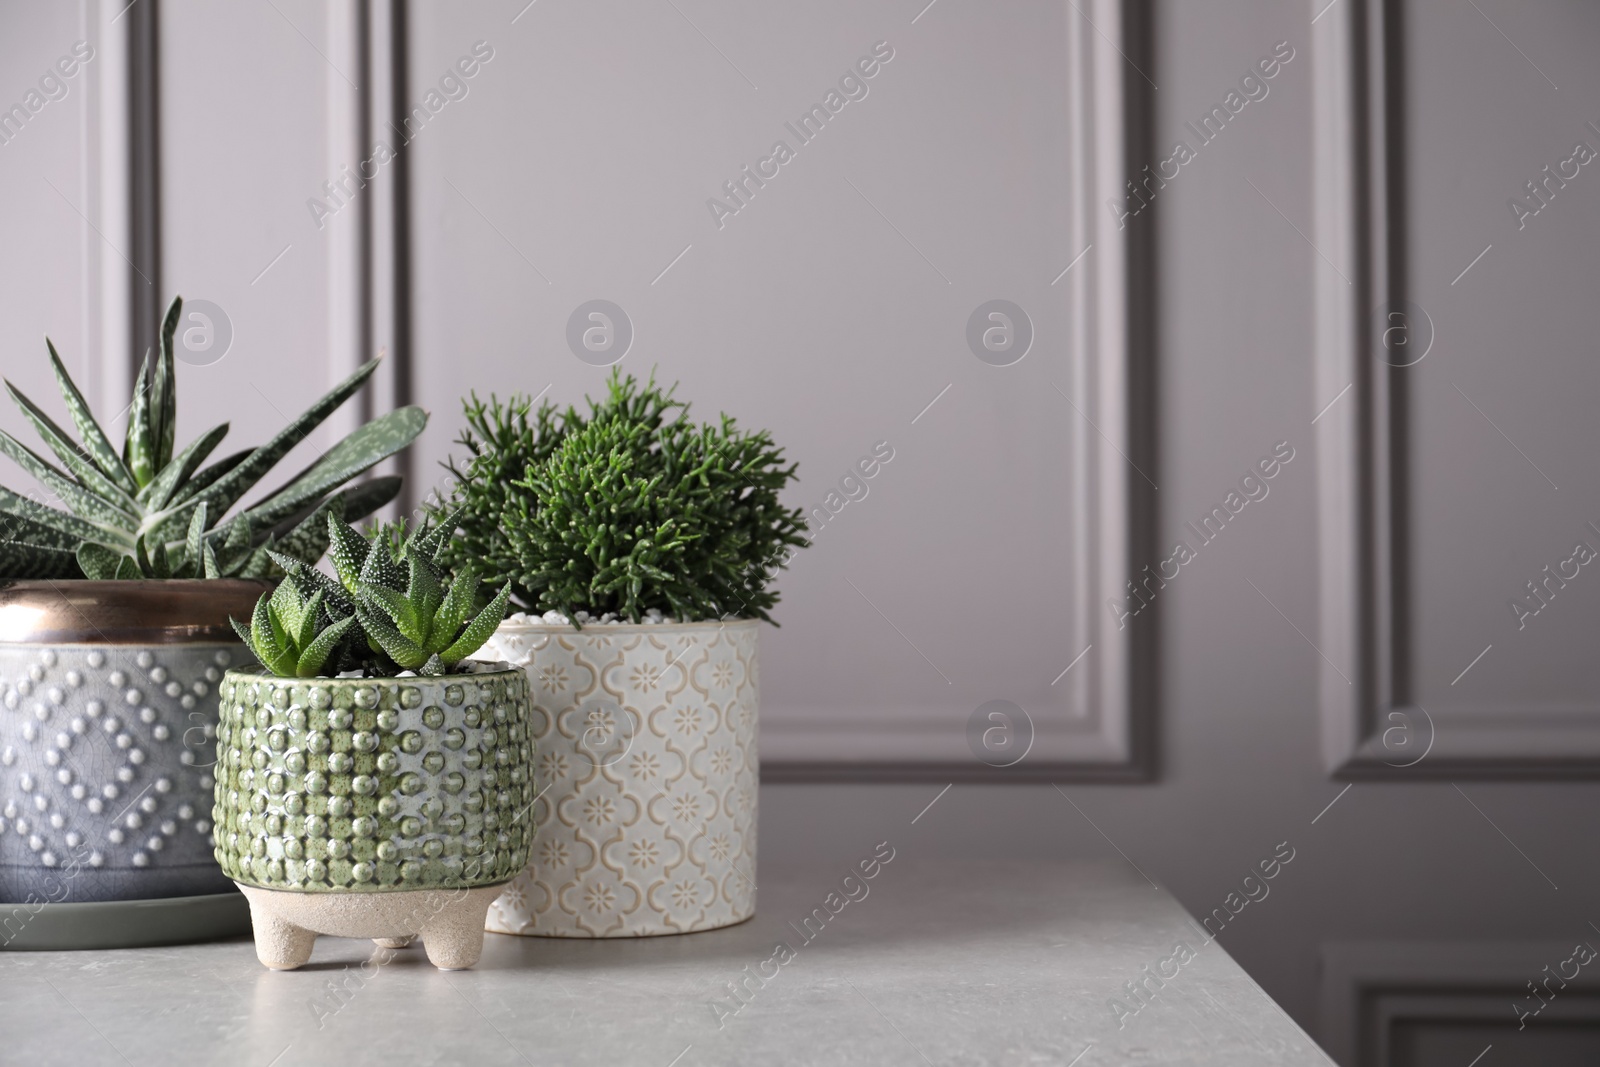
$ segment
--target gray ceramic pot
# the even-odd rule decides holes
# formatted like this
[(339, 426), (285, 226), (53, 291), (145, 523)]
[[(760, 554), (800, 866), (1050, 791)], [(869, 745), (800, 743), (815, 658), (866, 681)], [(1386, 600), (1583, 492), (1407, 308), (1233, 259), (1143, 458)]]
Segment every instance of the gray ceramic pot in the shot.
[[(255, 581), (13, 582), (0, 587), (0, 947), (112, 947), (119, 944), (173, 942), (239, 931), (246, 911), (213, 855), (211, 812), (219, 683), (228, 667), (252, 661), (227, 624), (230, 614), (245, 619), (267, 585)], [(110, 904), (132, 902), (128, 925), (119, 922)], [(81, 919), (93, 911), (96, 933), (85, 943)]]

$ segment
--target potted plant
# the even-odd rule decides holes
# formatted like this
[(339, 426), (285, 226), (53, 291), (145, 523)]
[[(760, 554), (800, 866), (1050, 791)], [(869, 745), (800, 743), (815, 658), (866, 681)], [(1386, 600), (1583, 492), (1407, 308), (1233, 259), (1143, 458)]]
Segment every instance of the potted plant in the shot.
[(237, 504), (374, 372), (375, 362), (361, 367), (264, 445), (210, 460), (229, 429), (225, 422), (178, 450), (173, 342), (183, 303), (174, 299), (164, 319), (158, 357), (141, 367), (120, 449), (93, 415), (50, 342), (48, 353), (76, 438), (8, 382), (6, 390), (60, 466), (0, 431), (0, 451), (37, 480), (42, 491), (26, 496), (0, 486), (0, 947), (56, 948), (168, 943), (242, 932), (247, 910), (212, 858), (210, 751), (222, 671), (247, 655), (228, 627), (229, 616), (247, 609), (278, 572), (269, 553), (312, 560), (325, 551), (328, 515), (359, 519), (395, 497), (400, 479), (390, 477), (340, 487), (413, 440), (427, 421), (420, 408), (402, 408), (360, 428), (269, 494), (242, 508)]
[(295, 969), (309, 960), (317, 934), (370, 938), (395, 948), (420, 935), (430, 961), (444, 970), (471, 967), (481, 955), (486, 910), (505, 884), (525, 866), (534, 830), (529, 811), (535, 797), (527, 679), (520, 669), (466, 659), (490, 636), (506, 609), (508, 588), (475, 610), (478, 579), (468, 571), (446, 582), (435, 559), (453, 528), (448, 522), (404, 536), (404, 527), (377, 529), (368, 540), (333, 515), (328, 518), (336, 580), (296, 560), (280, 558), (287, 579), (257, 602), (248, 626), (234, 622), (261, 666), (228, 670), (222, 681), (215, 802), (217, 860), (249, 899), (258, 957), (269, 969)]
[(485, 565), (492, 581), (508, 583), (518, 612), (504, 621), (486, 646), (495, 656), (528, 668), (543, 794), (534, 811), (541, 837), (529, 867), (497, 900), (488, 918), (491, 931), (567, 937), (637, 936), (711, 929), (743, 921), (754, 913), (757, 784), (758, 630), (777, 598), (770, 581), (804, 539), (801, 512), (782, 506), (778, 494), (796, 474), (765, 432), (745, 433), (725, 414), (716, 424), (696, 424), (671, 391), (613, 372), (605, 399), (562, 413), (521, 399), (466, 402), (469, 428), (458, 441), (468, 449), (444, 509), (458, 509), (464, 535), (444, 556), (449, 563)]

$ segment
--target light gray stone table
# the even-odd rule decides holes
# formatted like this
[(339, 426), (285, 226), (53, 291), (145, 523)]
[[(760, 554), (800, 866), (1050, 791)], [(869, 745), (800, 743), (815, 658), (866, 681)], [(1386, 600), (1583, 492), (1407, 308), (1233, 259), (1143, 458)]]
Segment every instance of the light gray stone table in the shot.
[[(903, 832), (890, 845), (895, 857), (871, 879), (840, 888), (842, 879), (873, 847), (787, 857), (768, 833), (761, 869), (757, 918), (739, 927), (689, 936), (595, 942), (489, 936), (483, 960), (473, 972), (438, 973), (415, 947), (384, 963), (368, 941), (320, 939), (311, 966), (277, 974), (261, 969), (248, 942), (99, 953), (0, 953), (0, 1063), (177, 1067), (194, 1063), (290, 1067), (313, 1064), (577, 1064), (694, 1067), (713, 1064), (1058, 1065), (1162, 1064), (1290, 1067), (1331, 1062), (1167, 893), (1118, 860), (958, 860)], [(1148, 991), (1142, 1004), (1126, 987), (1142, 980)], [(1185, 963), (1173, 954), (1180, 942), (1193, 952)]]

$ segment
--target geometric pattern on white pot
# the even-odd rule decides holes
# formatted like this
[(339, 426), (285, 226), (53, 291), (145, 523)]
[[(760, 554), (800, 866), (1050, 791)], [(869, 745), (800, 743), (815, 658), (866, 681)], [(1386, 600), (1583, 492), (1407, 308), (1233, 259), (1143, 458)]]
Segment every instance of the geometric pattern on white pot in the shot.
[(536, 746), (536, 836), (529, 864), (488, 911), (487, 930), (504, 933), (583, 938), (647, 936), (714, 929), (746, 920), (755, 910), (759, 684), (757, 620), (685, 624), (591, 624), (583, 628), (504, 622), (481, 655), (526, 667), (533, 701), (532, 731)]

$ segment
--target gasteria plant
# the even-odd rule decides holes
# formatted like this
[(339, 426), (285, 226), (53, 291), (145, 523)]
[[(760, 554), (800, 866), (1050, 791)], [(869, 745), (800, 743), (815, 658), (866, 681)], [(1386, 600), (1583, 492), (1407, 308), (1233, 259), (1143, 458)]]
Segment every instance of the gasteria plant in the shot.
[(264, 577), (274, 576), (273, 554), (314, 561), (326, 550), (328, 518), (359, 520), (393, 499), (400, 489), (400, 477), (376, 478), (342, 490), (341, 486), (412, 442), (425, 426), (427, 414), (417, 407), (403, 407), (357, 429), (265, 498), (228, 517), (231, 508), (371, 376), (378, 362), (363, 365), (265, 444), (202, 466), (229, 431), (227, 422), (212, 428), (180, 451), (175, 451), (176, 389), (173, 342), (183, 302), (175, 298), (163, 321), (159, 356), (140, 366), (124, 441), (119, 451), (93, 415), (48, 338), (47, 345), (55, 377), (79, 437), (76, 441), (8, 380), (6, 390), (63, 466), (56, 467), (1, 430), (0, 452), (11, 458), (66, 507), (63, 511), (0, 486), (0, 579)]
[(481, 610), (473, 611), (480, 579), (468, 569), (447, 580), (437, 560), (455, 527), (452, 520), (408, 531), (404, 523), (377, 526), (365, 537), (348, 523), (330, 514), (326, 524), (337, 580), (298, 560), (272, 552), (287, 578), (274, 593), (261, 597), (248, 630), (235, 619), (234, 625), (264, 667), (283, 677), (311, 677), (355, 669), (370, 677), (390, 677), (407, 670), (426, 676), (449, 674), (486, 642), (503, 618), (511, 590), (504, 586)]
[[(769, 618), (778, 597), (769, 587), (790, 548), (804, 545), (802, 512), (782, 506), (778, 494), (796, 475), (766, 431), (746, 433), (726, 414), (717, 423), (697, 424), (688, 419), (688, 406), (650, 378), (643, 384), (614, 370), (605, 397), (581, 415), (572, 407), (558, 417), (547, 404), (529, 421), (530, 403), (519, 398), (486, 409), (474, 398), (466, 404), (470, 428), (461, 440), (474, 453), (464, 472), (452, 467), (458, 478), (449, 501), (436, 509), (461, 508), (461, 521), (478, 546), (470, 559), (487, 567), (489, 580), (509, 582), (518, 605), (526, 609), (616, 614), (637, 621), (654, 608), (682, 621), (735, 617)], [(517, 462), (524, 465), (520, 477), (506, 477)]]

